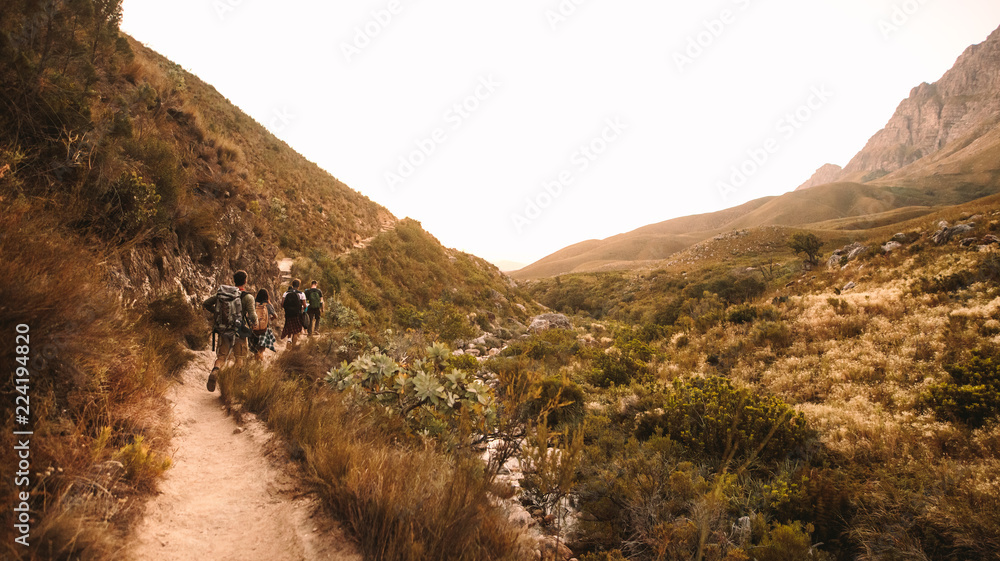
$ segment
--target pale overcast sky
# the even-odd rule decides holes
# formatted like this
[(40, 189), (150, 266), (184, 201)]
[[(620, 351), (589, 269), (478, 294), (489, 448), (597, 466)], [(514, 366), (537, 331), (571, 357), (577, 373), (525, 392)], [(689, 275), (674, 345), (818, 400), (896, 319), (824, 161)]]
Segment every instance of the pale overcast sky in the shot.
[[(415, 218), (445, 244), (489, 259), (531, 262), (575, 242), (606, 237), (674, 217), (716, 210), (794, 189), (824, 163), (844, 164), (882, 127), (914, 85), (938, 80), (968, 46), (982, 41), (1000, 25), (1000, 3), (995, 0), (718, 0), (707, 1), (611, 0), (370, 0), (349, 2), (238, 0), (124, 0), (124, 31), (196, 74), (301, 153), (398, 216)], [(750, 172), (734, 183), (734, 165)]]

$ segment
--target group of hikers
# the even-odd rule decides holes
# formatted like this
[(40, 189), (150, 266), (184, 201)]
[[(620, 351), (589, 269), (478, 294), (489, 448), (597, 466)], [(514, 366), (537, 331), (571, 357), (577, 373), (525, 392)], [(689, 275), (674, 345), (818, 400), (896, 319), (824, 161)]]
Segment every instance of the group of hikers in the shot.
[[(248, 273), (240, 269), (233, 276), (233, 286), (222, 285), (216, 293), (203, 302), (203, 308), (213, 315), (213, 347), (217, 354), (216, 359), (207, 381), (207, 390), (215, 392), (218, 372), (232, 356), (237, 367), (241, 366), (247, 354), (251, 353), (255, 360), (263, 360), (264, 350), (276, 351), (275, 344), (278, 339), (271, 326), (278, 318), (267, 289), (262, 288), (254, 295), (247, 290)], [(309, 337), (317, 333), (324, 308), (324, 298), (317, 281), (311, 281), (311, 287), (303, 292), (298, 290), (301, 285), (300, 279), (293, 279), (283, 297), (281, 305), (285, 316), (280, 339), (289, 341), (289, 349), (298, 346), (298, 338), (305, 329)]]

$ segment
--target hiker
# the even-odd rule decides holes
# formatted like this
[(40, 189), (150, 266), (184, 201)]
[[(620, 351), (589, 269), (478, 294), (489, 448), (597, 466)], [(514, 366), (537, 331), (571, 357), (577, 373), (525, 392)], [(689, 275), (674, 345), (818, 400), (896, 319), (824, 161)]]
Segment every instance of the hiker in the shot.
[(307, 311), (308, 315), (306, 328), (310, 336), (318, 332), (321, 317), (324, 307), (323, 293), (318, 287), (318, 281), (314, 280), (311, 283), (311, 287), (304, 292), (308, 306)]
[[(257, 324), (254, 296), (244, 290), (248, 277), (247, 271), (240, 270), (233, 274), (234, 286), (222, 285), (213, 296), (203, 302), (203, 308), (213, 314), (213, 346), (217, 351), (217, 357), (206, 384), (208, 391), (214, 392), (219, 371), (226, 363), (230, 355), (234, 355), (234, 360), (237, 367), (241, 366), (248, 347), (247, 338), (252, 334), (251, 327)], [(215, 337), (219, 337), (217, 347)]]
[(301, 282), (298, 278), (291, 281), (291, 285), (283, 297), (282, 304), (285, 315), (285, 321), (281, 337), (283, 340), (289, 337), (291, 338), (290, 348), (297, 347), (297, 340), (304, 327), (304, 322), (302, 318), (307, 304), (304, 293), (298, 291)]
[(258, 319), (253, 331), (253, 336), (248, 339), (250, 350), (257, 361), (262, 361), (264, 350), (269, 349), (276, 352), (274, 345), (276, 337), (270, 326), (278, 317), (274, 308), (269, 301), (269, 293), (266, 288), (261, 288), (258, 292), (255, 298), (255, 312)]

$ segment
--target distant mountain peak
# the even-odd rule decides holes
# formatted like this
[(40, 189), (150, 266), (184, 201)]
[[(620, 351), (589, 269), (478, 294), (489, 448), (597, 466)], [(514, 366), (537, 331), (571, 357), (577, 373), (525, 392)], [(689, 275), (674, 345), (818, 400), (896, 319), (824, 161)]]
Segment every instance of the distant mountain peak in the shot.
[(955, 65), (933, 84), (923, 83), (912, 89), (909, 97), (902, 101), (889, 121), (845, 167), (841, 179), (869, 181), (896, 171), (922, 158), (936, 153), (952, 142), (983, 134), (983, 123), (989, 122), (1000, 115), (1000, 27), (982, 43), (970, 46), (957, 59)]
[(960, 204), (1000, 192), (1000, 27), (982, 43), (968, 47), (938, 82), (920, 84), (901, 102), (891, 119), (843, 169), (831, 163), (823, 166), (795, 192), (750, 201), (740, 206), (702, 215), (682, 217), (647, 226), (603, 240), (592, 240), (571, 245), (510, 274), (515, 279), (530, 279), (575, 272), (635, 269), (646, 266), (657, 266), (666, 258), (725, 232), (766, 226), (858, 231), (903, 222), (928, 213), (935, 208)]
[(811, 178), (797, 188), (796, 191), (804, 190), (816, 186), (835, 182), (841, 178), (844, 170), (841, 166), (833, 164), (825, 164), (816, 171)]

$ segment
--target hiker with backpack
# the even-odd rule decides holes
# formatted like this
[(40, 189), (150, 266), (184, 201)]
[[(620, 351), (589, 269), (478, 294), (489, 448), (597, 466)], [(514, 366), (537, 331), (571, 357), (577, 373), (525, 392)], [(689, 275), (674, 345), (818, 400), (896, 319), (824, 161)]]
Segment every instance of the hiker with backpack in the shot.
[(314, 280), (311, 283), (311, 287), (304, 292), (308, 304), (307, 313), (308, 315), (306, 328), (310, 336), (318, 332), (319, 325), (324, 306), (323, 293), (318, 287), (318, 281)]
[(274, 345), (276, 337), (270, 326), (278, 317), (273, 306), (269, 303), (269, 293), (266, 288), (261, 288), (255, 298), (255, 312), (257, 316), (257, 322), (253, 329), (253, 335), (248, 340), (250, 350), (257, 361), (262, 361), (264, 350), (269, 349), (276, 352)]
[(285, 316), (285, 321), (281, 337), (282, 339), (291, 338), (290, 348), (296, 348), (299, 334), (303, 331), (304, 323), (303, 318), (307, 305), (305, 293), (298, 291), (301, 282), (298, 278), (291, 281), (291, 285), (283, 297), (282, 305)]
[(253, 295), (245, 291), (248, 275), (246, 271), (240, 270), (233, 275), (234, 286), (222, 285), (213, 296), (204, 301), (203, 308), (212, 313), (214, 318), (212, 335), (213, 347), (217, 352), (217, 357), (206, 384), (208, 391), (215, 392), (218, 371), (226, 364), (230, 355), (234, 355), (234, 360), (237, 367), (241, 366), (248, 349), (247, 339), (252, 333), (251, 327), (258, 323)]

